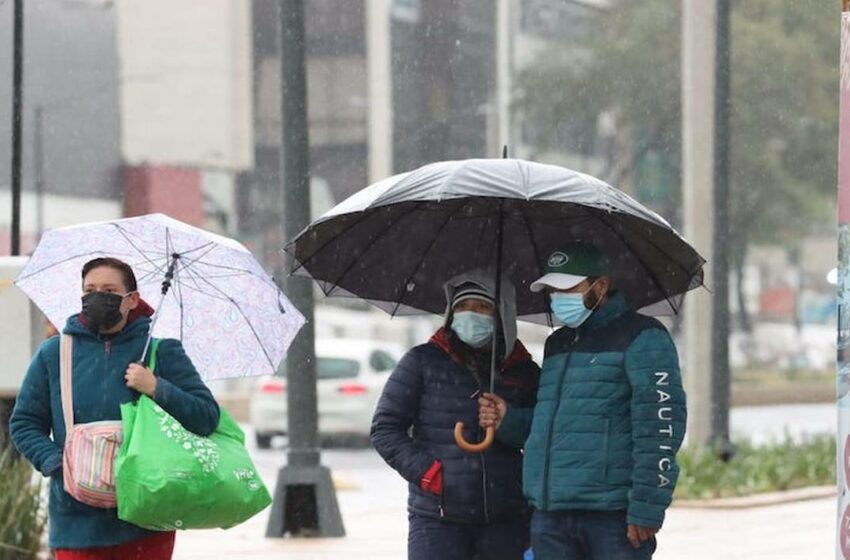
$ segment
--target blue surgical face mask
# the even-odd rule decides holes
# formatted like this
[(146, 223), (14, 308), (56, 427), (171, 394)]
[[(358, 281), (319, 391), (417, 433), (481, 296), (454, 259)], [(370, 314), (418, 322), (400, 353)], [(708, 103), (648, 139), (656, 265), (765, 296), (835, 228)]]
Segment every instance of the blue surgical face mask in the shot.
[(550, 295), (551, 303), (551, 310), (556, 318), (570, 328), (577, 328), (587, 320), (595, 309), (588, 309), (584, 302), (584, 297), (587, 292), (582, 293), (554, 293)]
[(454, 313), (451, 324), (451, 328), (464, 343), (474, 348), (479, 348), (483, 347), (492, 339), (494, 330), (494, 321), (492, 316), (470, 311)]

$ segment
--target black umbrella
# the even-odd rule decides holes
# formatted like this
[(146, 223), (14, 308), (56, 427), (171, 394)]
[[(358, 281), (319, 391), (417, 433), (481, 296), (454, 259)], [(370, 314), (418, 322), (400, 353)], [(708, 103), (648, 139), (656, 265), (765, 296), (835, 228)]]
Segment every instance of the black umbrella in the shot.
[(394, 315), (428, 312), (439, 314), (445, 310), (444, 282), (458, 274), (475, 268), (496, 268), (497, 291), (503, 273), (516, 285), (518, 318), (537, 322), (550, 321), (548, 301), (544, 294), (530, 292), (528, 285), (543, 274), (546, 256), (567, 244), (580, 242), (595, 245), (611, 262), (612, 280), (632, 308), (654, 315), (678, 313), (685, 292), (702, 285), (704, 259), (661, 217), (597, 178), (568, 169), (515, 159), (476, 159), (435, 163), (385, 179), (349, 197), (304, 230), (285, 250), (294, 257), (293, 273), (314, 278), (326, 295), (362, 298)]

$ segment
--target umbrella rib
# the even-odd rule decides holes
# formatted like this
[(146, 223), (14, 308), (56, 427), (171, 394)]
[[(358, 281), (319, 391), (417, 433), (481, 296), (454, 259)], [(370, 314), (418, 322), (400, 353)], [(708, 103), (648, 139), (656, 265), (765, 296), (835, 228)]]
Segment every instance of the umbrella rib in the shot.
[[(339, 283), (348, 273), (376, 244), (373, 242), (366, 250), (365, 252), (353, 259), (333, 283), (331, 289), (326, 293), (326, 297), (330, 297), (339, 285)], [(392, 222), (381, 234), (385, 233), (399, 224), (403, 224), (404, 219), (418, 209), (415, 204), (401, 216)], [(338, 239), (338, 236), (333, 239)]]
[(185, 267), (175, 267), (174, 286), (173, 292), (177, 305), (178, 303), (180, 322), (180, 340), (183, 341), (184, 337), (184, 311), (183, 290), (180, 278), (185, 270)]
[(190, 268), (184, 268), (182, 272), (189, 277), (189, 279), (196, 285), (193, 287), (184, 282), (183, 287), (205, 296), (222, 301), (230, 302), (230, 298), (208, 292), (202, 289), (197, 280), (201, 279), (201, 277), (196, 275)]
[(251, 322), (238, 303), (219, 288), (202, 277), (198, 278), (207, 284), (220, 294), (235, 307), (249, 327), (272, 370), (276, 367), (268, 353), (264, 345), (262, 340)]
[[(215, 249), (216, 245), (212, 242), (195, 248), (181, 254), (181, 260), (188, 262), (188, 266), (201, 262), (201, 258), (207, 255)], [(209, 248), (198, 256), (194, 258), (185, 258), (188, 254), (199, 250), (209, 247)]]
[(80, 253), (52, 263), (41, 268), (28, 273), (24, 276), (19, 277), (15, 282), (18, 283), (52, 268), (87, 255), (103, 254), (103, 251), (98, 250), (96, 251), (91, 251)]
[[(371, 217), (373, 213), (379, 211), (384, 208), (388, 208), (390, 206), (381, 206), (374, 208), (367, 208), (360, 212), (360, 216), (350, 225), (343, 229), (343, 231), (328, 240), (303, 261), (298, 261), (296, 265), (290, 272), (291, 275), (302, 268), (305, 268), (308, 263), (320, 253), (329, 245), (362, 223), (367, 217)], [(309, 225), (291, 242), (284, 248), (284, 252), (288, 252), (287, 248), (293, 246), (301, 236), (309, 230)], [(294, 260), (296, 255), (292, 254)], [(417, 207), (414, 203), (414, 209)]]
[[(534, 236), (526, 214), (524, 211), (522, 206), (519, 207), (519, 212), (522, 217), (523, 224), (527, 230), (535, 256), (535, 262), (539, 265), (543, 262), (540, 254), (539, 247)], [(546, 304), (546, 297), (545, 293), (541, 292), (541, 297), (543, 300), (544, 306), (547, 310), (546, 312), (547, 322), (550, 329), (554, 327), (552, 317), (551, 311)]]
[(184, 271), (196, 286), (198, 292), (203, 293), (204, 293), (201, 289), (195, 278), (193, 269), (190, 267), (184, 267)]
[(234, 273), (210, 274), (204, 274), (204, 278), (213, 278), (217, 279), (228, 278), (243, 278), (247, 276), (245, 273), (238, 273), (234, 272)]
[(162, 273), (161, 269), (156, 269), (145, 271), (144, 266), (148, 263), (141, 263), (139, 264), (130, 264), (134, 271), (138, 271), (140, 270), (145, 274), (137, 277), (137, 283), (141, 284), (142, 283), (155, 276)]
[[(665, 250), (658, 246), (652, 238), (642, 233), (641, 231), (629, 226), (630, 232), (649, 244), (660, 253), (666, 257), (683, 272), (687, 275), (689, 286), (699, 271), (699, 267), (696, 271), (692, 271), (686, 268), (675, 259), (668, 254)], [(673, 310), (678, 312), (677, 308), (665, 293), (665, 297)], [(706, 261), (697, 253), (696, 253), (698, 258), (702, 261), (703, 265)], [(674, 296), (679, 294), (681, 292), (676, 292)], [(683, 292), (682, 293), (687, 292), (687, 289)], [(664, 293), (663, 288), (661, 293)]]
[(264, 278), (258, 274), (254, 271), (247, 269), (240, 268), (219, 264), (209, 262), (198, 259), (189, 259), (190, 265), (202, 265), (208, 267), (237, 272), (247, 275), (252, 275), (259, 278)]
[(410, 281), (420, 269), (425, 259), (435, 244), (440, 234), (454, 217), (456, 215), (469, 204), (469, 198), (457, 199), (462, 201), (454, 211), (450, 212), (446, 219), (437, 231), (433, 238), (419, 260), (416, 266), (409, 276), (404, 281), (401, 286), (401, 293), (397, 298), (397, 302), (390, 316), (394, 316), (403, 303), (404, 297), (407, 292), (407, 286)]
[[(641, 258), (634, 259), (642, 266), (649, 276), (652, 281), (661, 292), (673, 311), (677, 313), (679, 308), (672, 302), (670, 297), (662, 286), (659, 280), (652, 270), (645, 264)], [(637, 255), (624, 236), (613, 227), (611, 223), (604, 219), (602, 212), (601, 211), (597, 217), (603, 224), (617, 236), (626, 248), (630, 250), (633, 254)], [(661, 251), (665, 256), (670, 257)]]
[(209, 247), (210, 249), (202, 254), (202, 256), (214, 250), (217, 245), (217, 243), (213, 241), (209, 241), (192, 249), (189, 249), (180, 253), (181, 257), (182, 258), (192, 253), (205, 249)]
[(269, 286), (279, 289), (279, 286), (263, 270), (261, 274), (256, 271), (211, 263), (198, 260), (193, 260), (190, 264), (219, 269), (233, 271), (233, 274), (221, 275), (203, 275), (207, 278), (226, 278), (244, 276), (250, 276), (260, 281)]
[(185, 259), (189, 264), (183, 268), (187, 269), (194, 265), (202, 265), (207, 267), (216, 268), (224, 270), (229, 270), (234, 272), (235, 274), (214, 276), (215, 275), (203, 275), (207, 278), (216, 278), (237, 277), (243, 275), (249, 275), (268, 283), (268, 279), (254, 271), (212, 263), (200, 260), (214, 250), (217, 245), (216, 245), (211, 242), (211, 246), (209, 250), (203, 253), (199, 256), (195, 258)]
[(132, 248), (150, 264), (155, 267), (161, 271), (164, 269), (157, 265), (155, 261), (151, 259), (148, 255), (137, 246), (129, 236), (125, 229), (118, 224), (112, 224), (121, 234)]
[(230, 302), (230, 299), (214, 294), (208, 292), (191, 286), (187, 284), (183, 284), (185, 289), (204, 296), (220, 301), (226, 302)]
[[(636, 235), (640, 236), (645, 241), (658, 251), (668, 257), (674, 265), (675, 264), (681, 270), (691, 278), (695, 275), (694, 271), (689, 270), (683, 265), (668, 255), (666, 251), (659, 247), (651, 237), (645, 235), (641, 232), (629, 226), (630, 231)], [(697, 257), (705, 263), (705, 261), (697, 252)]]
[(486, 232), (487, 221), (482, 219), (482, 224), (479, 230), (479, 234), (478, 239), (476, 245), (476, 249), (474, 254), (480, 254), (480, 251), (485, 232)]

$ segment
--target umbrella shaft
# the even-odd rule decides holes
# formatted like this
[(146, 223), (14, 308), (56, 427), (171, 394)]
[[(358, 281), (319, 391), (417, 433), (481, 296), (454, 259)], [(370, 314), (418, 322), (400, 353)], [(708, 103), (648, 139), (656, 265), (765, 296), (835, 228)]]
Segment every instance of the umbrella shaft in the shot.
[[(502, 212), (502, 208), (503, 202), (500, 202), (498, 217), (499, 223), (497, 233), (497, 242), (495, 290), (495, 296), (496, 312), (494, 315), (495, 326), (492, 344), (491, 361), (490, 384), (489, 392), (494, 394), (495, 383), (495, 379), (497, 371), (498, 351), (499, 343), (498, 345), (497, 335), (500, 330), (504, 332), (504, 327), (501, 323), (501, 290), (503, 239), (503, 232), (504, 220)], [(506, 347), (505, 352), (511, 350)], [(502, 329), (497, 328), (502, 325)]]
[[(163, 304), (171, 285), (172, 281), (176, 274), (176, 268), (179, 257), (178, 253), (174, 253), (170, 264), (165, 276), (165, 279), (162, 284), (162, 288), (160, 300), (154, 311), (148, 335), (140, 358), (138, 363), (144, 363), (144, 359), (150, 346), (154, 329), (158, 321)], [(181, 339), (182, 337), (182, 327), (181, 329)]]

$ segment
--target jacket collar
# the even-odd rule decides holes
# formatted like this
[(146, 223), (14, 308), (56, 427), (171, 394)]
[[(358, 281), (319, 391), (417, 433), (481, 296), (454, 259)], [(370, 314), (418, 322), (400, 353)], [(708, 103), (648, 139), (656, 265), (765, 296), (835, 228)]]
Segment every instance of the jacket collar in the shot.
[[(500, 371), (504, 371), (521, 362), (531, 359), (531, 356), (520, 340), (516, 339), (512, 353), (501, 363)], [(447, 331), (445, 327), (442, 327), (430, 338), (429, 343), (434, 344), (445, 352), (457, 363), (462, 363), (463, 360), (452, 350)]]

